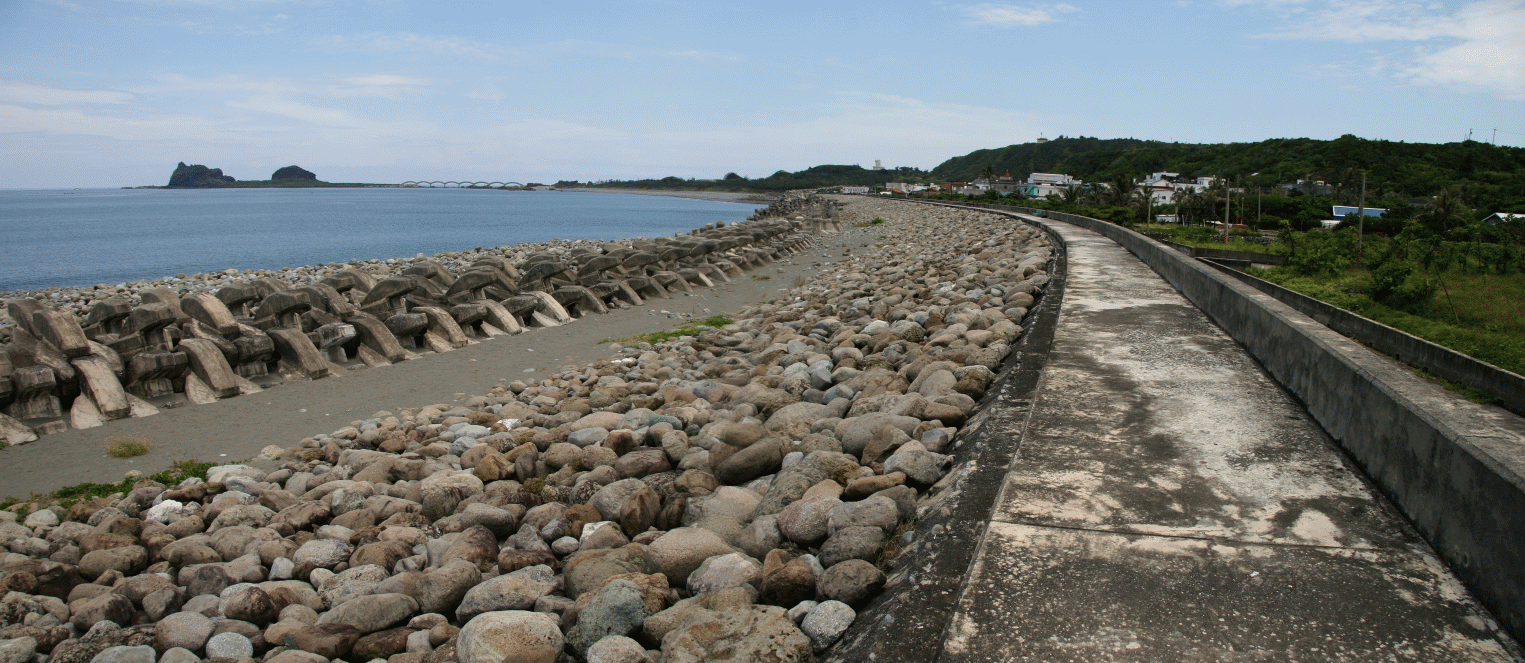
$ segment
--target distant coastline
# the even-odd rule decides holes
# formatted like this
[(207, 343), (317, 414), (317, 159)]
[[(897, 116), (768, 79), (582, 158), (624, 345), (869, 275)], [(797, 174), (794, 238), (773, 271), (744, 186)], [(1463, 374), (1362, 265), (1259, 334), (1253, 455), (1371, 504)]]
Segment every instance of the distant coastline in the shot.
[(233, 183), (210, 186), (203, 185), (187, 186), (153, 185), (129, 186), (120, 187), (124, 189), (201, 189), (226, 188), (365, 188), (401, 188), (400, 184), (356, 183), (336, 183), (317, 181), (302, 181), (246, 180)]

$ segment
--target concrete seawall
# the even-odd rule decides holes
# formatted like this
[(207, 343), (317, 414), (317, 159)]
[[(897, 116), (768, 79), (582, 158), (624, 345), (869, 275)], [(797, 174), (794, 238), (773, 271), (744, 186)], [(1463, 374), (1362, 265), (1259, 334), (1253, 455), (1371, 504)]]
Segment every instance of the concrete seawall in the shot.
[(1098, 232), (1129, 250), (1156, 271), (1247, 349), (1353, 457), (1366, 473), (1388, 494), (1461, 579), (1469, 585), (1517, 639), (1525, 634), (1525, 535), (1525, 423), (1504, 411), (1477, 406), (1422, 380), (1402, 366), (1355, 343), (1280, 302), (1207, 266), (1126, 228), (1090, 218), (1049, 212), (1046, 216)]
[(1218, 267), (1221, 272), (1277, 299), (1336, 331), (1365, 343), (1377, 350), (1448, 380), (1485, 392), (1497, 400), (1501, 406), (1517, 414), (1525, 415), (1525, 378), (1465, 355), (1272, 283), (1241, 272), (1215, 259), (1208, 263)]

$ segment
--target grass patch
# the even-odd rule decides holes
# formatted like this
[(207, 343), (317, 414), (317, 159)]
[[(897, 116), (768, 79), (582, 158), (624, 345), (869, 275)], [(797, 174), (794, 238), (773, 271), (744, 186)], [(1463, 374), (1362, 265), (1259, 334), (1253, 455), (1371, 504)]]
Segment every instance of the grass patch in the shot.
[(1379, 303), (1368, 295), (1373, 285), (1369, 271), (1352, 269), (1332, 276), (1298, 276), (1284, 268), (1251, 270), (1252, 274), (1285, 287), (1517, 374), (1525, 374), (1525, 274), (1477, 275), (1448, 271), (1437, 276), (1445, 285), (1429, 300), (1407, 310), (1400, 310)]
[(763, 281), (770, 280), (771, 277), (768, 275), (759, 275), (753, 277), (752, 281)]
[(736, 321), (731, 316), (722, 314), (698, 320), (687, 320), (681, 323), (673, 330), (657, 332), (616, 339), (605, 339), (597, 342), (600, 344), (612, 342), (625, 343), (635, 343), (644, 342), (653, 344), (685, 336), (694, 336), (700, 333), (705, 328), (721, 328)]
[(106, 453), (115, 458), (129, 458), (144, 455), (151, 449), (151, 443), (147, 437), (141, 436), (128, 436), (119, 435), (106, 438)]
[[(128, 493), (144, 476), (127, 476), (121, 482), (108, 484), (96, 483), (84, 483), (65, 487), (51, 493), (42, 495), (34, 495), (26, 501), (32, 502), (47, 501), (67, 508), (82, 500), (108, 496), (117, 493)], [(174, 462), (171, 468), (149, 476), (147, 479), (171, 487), (189, 477), (204, 477), (207, 470), (219, 463), (201, 462), (194, 459), (187, 459)], [(1, 510), (23, 502), (15, 497), (7, 497), (0, 505)]]
[(857, 223), (853, 224), (853, 227), (861, 228), (879, 225), (886, 223), (886, 220), (881, 217), (875, 217), (869, 221)]

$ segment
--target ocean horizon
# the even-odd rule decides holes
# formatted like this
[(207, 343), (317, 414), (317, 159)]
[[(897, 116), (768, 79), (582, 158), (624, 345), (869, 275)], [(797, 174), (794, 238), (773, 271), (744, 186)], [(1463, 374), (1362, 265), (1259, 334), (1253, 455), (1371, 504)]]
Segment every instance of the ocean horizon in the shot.
[(285, 189), (0, 189), (0, 237), (7, 259), (0, 262), (0, 293), (124, 283), (233, 269), (277, 269), (365, 260), (398, 258), (561, 239), (613, 240), (674, 235), (711, 223), (743, 221), (763, 204), (585, 191), (513, 191), (474, 189), (356, 187)]

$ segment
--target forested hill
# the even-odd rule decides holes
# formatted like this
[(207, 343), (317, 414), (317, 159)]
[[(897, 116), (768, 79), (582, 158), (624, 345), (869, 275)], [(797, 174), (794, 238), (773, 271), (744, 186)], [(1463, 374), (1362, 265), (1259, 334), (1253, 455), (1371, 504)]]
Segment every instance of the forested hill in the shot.
[(1031, 172), (1061, 172), (1065, 163), (1074, 156), (1090, 153), (1120, 153), (1137, 149), (1172, 145), (1167, 143), (1129, 138), (1119, 139), (1102, 139), (1091, 137), (1061, 137), (1047, 142), (1029, 143), (998, 148), (977, 150), (966, 155), (948, 159), (931, 171), (931, 177), (941, 181), (969, 181), (981, 177), (988, 166), (999, 176), (1009, 172), (1016, 179), (1025, 180)]
[[(881, 186), (890, 181), (923, 181), (929, 176), (926, 171), (909, 167), (881, 170), (866, 169), (856, 165), (820, 165), (796, 172), (780, 170), (764, 178), (749, 179), (730, 172), (720, 180), (696, 180), (671, 176), (659, 179), (602, 181), (585, 186), (620, 188), (744, 191), (777, 191), (850, 185), (855, 186)], [(579, 183), (562, 181), (557, 186), (583, 186)]]
[(990, 166), (1000, 175), (1008, 171), (1019, 180), (1034, 172), (1063, 172), (1087, 181), (1104, 181), (1122, 174), (1138, 178), (1157, 171), (1177, 172), (1187, 176), (1227, 176), (1241, 184), (1266, 186), (1304, 179), (1322, 180), (1345, 191), (1358, 190), (1362, 171), (1366, 173), (1369, 190), (1413, 197), (1432, 196), (1447, 187), (1459, 187), (1470, 206), (1485, 210), (1516, 208), (1525, 202), (1525, 148), (1498, 146), (1472, 141), (1441, 144), (1412, 143), (1371, 140), (1349, 135), (1328, 141), (1303, 138), (1273, 139), (1255, 143), (1205, 144), (1160, 143), (1128, 139), (1062, 138), (1048, 142), (1016, 145), (994, 150), (981, 150), (946, 161), (931, 172), (934, 179), (971, 180)]

